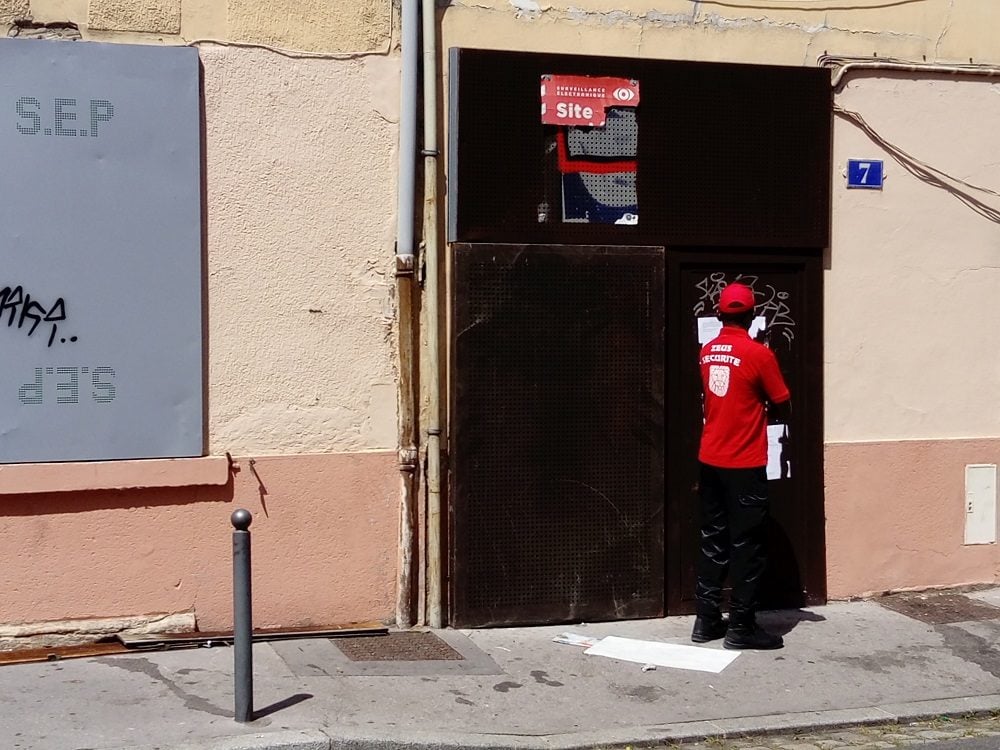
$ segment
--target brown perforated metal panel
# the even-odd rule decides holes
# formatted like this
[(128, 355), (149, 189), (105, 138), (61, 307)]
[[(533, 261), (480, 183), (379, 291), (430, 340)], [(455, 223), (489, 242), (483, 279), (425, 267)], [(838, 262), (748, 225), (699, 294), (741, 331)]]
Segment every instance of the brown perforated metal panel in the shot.
[(459, 627), (654, 616), (663, 614), (663, 248), (459, 245), (454, 247), (451, 470), (451, 622)]

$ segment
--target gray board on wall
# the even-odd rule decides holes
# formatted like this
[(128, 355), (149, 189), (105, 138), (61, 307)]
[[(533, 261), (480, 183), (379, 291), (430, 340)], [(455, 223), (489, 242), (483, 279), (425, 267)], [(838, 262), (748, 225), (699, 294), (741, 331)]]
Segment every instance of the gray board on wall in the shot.
[(198, 53), (192, 48), (10, 39), (0, 39), (0, 340), (0, 463), (199, 456), (204, 450), (203, 405), (201, 118)]

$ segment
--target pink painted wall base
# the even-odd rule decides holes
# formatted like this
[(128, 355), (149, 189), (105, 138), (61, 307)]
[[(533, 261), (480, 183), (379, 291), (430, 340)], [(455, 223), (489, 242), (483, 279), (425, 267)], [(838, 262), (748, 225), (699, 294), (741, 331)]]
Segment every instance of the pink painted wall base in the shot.
[(8, 495), (0, 498), (0, 623), (8, 624), (96, 617), (109, 618), (152, 613), (194, 612), (200, 630), (230, 629), (232, 605), (231, 512), (241, 506), (252, 512), (254, 615), (256, 627), (335, 625), (375, 620), (390, 621), (394, 614), (398, 528), (398, 474), (394, 452), (296, 455), (235, 459), (237, 467), (226, 485)]
[(907, 441), (827, 444), (825, 451), (828, 597), (835, 600), (885, 591), (978, 583), (990, 583), (1000, 580), (1000, 549), (997, 544), (965, 545), (965, 466), (969, 464), (1000, 464), (1000, 439), (974, 439), (966, 440)]

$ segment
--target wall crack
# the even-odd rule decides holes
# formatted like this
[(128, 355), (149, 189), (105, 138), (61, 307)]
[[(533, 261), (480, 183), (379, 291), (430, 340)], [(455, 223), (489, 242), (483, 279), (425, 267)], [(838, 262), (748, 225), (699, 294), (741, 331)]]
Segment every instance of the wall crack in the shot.
[(508, 0), (509, 8), (485, 6), (481, 3), (454, 1), (447, 3), (448, 7), (471, 9), (507, 15), (512, 8), (517, 19), (535, 20), (544, 17), (556, 22), (565, 21), (580, 24), (591, 23), (604, 26), (619, 25), (637, 25), (641, 32), (647, 28), (708, 28), (722, 31), (734, 29), (770, 29), (785, 30), (813, 35), (823, 32), (842, 33), (857, 37), (864, 37), (927, 41), (926, 37), (917, 34), (888, 30), (851, 29), (830, 25), (827, 13), (820, 22), (812, 24), (794, 21), (779, 21), (762, 16), (750, 16), (730, 17), (714, 13), (703, 13), (696, 10), (690, 13), (666, 13), (654, 10), (639, 14), (623, 10), (593, 11), (571, 6), (563, 8), (540, 4), (535, 0)]
[(935, 45), (935, 59), (939, 59), (939, 49), (944, 38), (950, 30), (954, 9), (954, 0), (950, 0), (947, 15), (940, 34), (937, 39)]

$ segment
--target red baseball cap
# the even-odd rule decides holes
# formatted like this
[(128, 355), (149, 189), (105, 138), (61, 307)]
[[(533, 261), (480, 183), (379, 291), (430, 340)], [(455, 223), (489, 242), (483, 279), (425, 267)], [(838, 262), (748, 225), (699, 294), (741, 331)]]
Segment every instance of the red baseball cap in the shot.
[(753, 291), (746, 285), (738, 283), (731, 283), (722, 290), (718, 304), (718, 310), (719, 314), (740, 313), (753, 310), (755, 303)]

